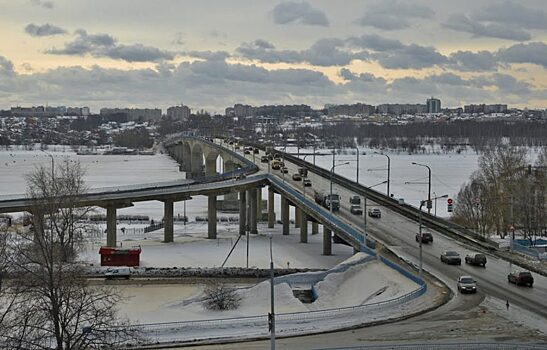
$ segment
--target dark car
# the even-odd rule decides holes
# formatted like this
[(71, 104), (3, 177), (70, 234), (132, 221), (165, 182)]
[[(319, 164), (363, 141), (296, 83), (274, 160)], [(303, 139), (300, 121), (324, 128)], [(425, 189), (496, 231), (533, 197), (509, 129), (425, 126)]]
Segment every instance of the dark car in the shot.
[(298, 173), (294, 173), (292, 176), (292, 180), (297, 181), (301, 181), (302, 179), (301, 175)]
[(461, 265), (461, 259), (460, 254), (454, 251), (445, 251), (441, 254), (440, 259), (441, 261), (447, 264)]
[(264, 163), (268, 163), (269, 161), (269, 160), (268, 156), (262, 156), (261, 158), (261, 162)]
[(458, 279), (457, 286), (458, 290), (462, 293), (476, 293), (477, 291), (476, 281), (470, 276), (460, 276)]
[(306, 187), (311, 187), (312, 185), (312, 184), (311, 180), (310, 180), (306, 178), (304, 179), (303, 180), (303, 185)]
[(465, 263), (468, 264), (485, 267), (487, 260), (485, 255), (480, 253), (470, 253), (465, 256)]
[(280, 170), (281, 170), (281, 172), (286, 174), (287, 172), (288, 174), (288, 168), (284, 166), (282, 166)]
[(361, 204), (361, 200), (360, 196), (355, 195), (351, 197), (350, 196), (349, 202), (350, 200), (350, 204), (354, 204), (359, 205)]
[(258, 148), (254, 148), (253, 151), (254, 154), (259, 154), (259, 149)]
[(508, 278), (508, 282), (513, 283), (517, 285), (527, 285), (531, 287), (533, 286), (534, 280), (533, 276), (532, 275), (530, 271), (515, 270), (510, 273), (507, 278)]
[(251, 151), (249, 150), (244, 150), (244, 154), (251, 154)]
[[(433, 242), (433, 235), (429, 232), (422, 232), (421, 237), (421, 242), (424, 244), (428, 244)], [(418, 232), (415, 237), (416, 242), (420, 242), (420, 235)]]

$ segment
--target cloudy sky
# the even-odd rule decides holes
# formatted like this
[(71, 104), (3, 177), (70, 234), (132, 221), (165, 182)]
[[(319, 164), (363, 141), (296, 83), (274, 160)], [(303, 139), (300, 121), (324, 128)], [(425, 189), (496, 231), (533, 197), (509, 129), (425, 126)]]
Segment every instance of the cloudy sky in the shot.
[(547, 108), (547, 0), (359, 0), (260, 1), (254, 0), (0, 0), (0, 108), (41, 104), (90, 106), (94, 112), (104, 106), (165, 107), (181, 103), (219, 113), (234, 103), (261, 104), (308, 104), (318, 108), (327, 103), (422, 103), (429, 95), (441, 98), (444, 106), (458, 106), (468, 103), (506, 103), (511, 106)]

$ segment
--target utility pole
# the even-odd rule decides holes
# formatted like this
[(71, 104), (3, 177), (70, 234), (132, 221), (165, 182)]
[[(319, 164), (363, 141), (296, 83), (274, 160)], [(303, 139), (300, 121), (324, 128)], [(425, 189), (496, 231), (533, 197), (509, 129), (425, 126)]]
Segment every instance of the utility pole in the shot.
[(270, 245), (270, 274), (271, 296), (271, 308), (269, 316), (269, 323), (271, 335), (271, 350), (275, 350), (275, 317), (274, 298), (275, 300), (274, 293), (274, 271), (273, 254), (272, 243), (273, 235), (271, 234), (269, 235)]
[(423, 199), (420, 203), (419, 214), (419, 263), (419, 276), (422, 277), (423, 266), (422, 259), (423, 258), (422, 251), (422, 218), (423, 214), (422, 213), (422, 208), (424, 203)]

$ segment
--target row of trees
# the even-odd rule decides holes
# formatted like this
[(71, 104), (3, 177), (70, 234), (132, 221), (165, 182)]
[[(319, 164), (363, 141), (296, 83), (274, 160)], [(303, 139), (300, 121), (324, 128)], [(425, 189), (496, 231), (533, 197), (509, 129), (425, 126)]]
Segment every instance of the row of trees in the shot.
[(120, 298), (115, 289), (103, 286), (90, 286), (82, 274), (84, 267), (76, 261), (78, 252), (85, 242), (81, 220), (91, 209), (78, 206), (80, 196), (87, 190), (83, 180), (84, 171), (79, 164), (66, 160), (54, 169), (39, 167), (27, 179), (29, 197), (41, 203), (32, 209), (33, 221), (32, 229), (0, 232), (0, 278), (4, 278), (0, 286), (0, 349), (95, 349), (116, 346), (138, 335), (127, 327), (127, 322), (118, 318), (115, 307)]
[(530, 164), (527, 158), (525, 149), (508, 146), (486, 148), (479, 159), (479, 168), (472, 176), (469, 182), (463, 185), (457, 197), (453, 216), (453, 220), (463, 225), (475, 229), (483, 235), (488, 236), (495, 233), (503, 237), (515, 229), (528, 238), (547, 234), (547, 148), (543, 148), (534, 164)]

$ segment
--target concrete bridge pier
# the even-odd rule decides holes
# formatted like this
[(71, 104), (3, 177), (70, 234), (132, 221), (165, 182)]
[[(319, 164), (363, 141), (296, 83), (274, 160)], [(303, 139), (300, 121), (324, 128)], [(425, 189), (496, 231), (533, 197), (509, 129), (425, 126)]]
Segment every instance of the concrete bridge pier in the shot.
[(170, 200), (166, 200), (164, 203), (164, 238), (163, 242), (168, 243), (173, 242), (174, 238), (174, 224), (173, 220), (174, 214), (174, 201)]
[(256, 208), (257, 212), (256, 213), (257, 221), (262, 221), (262, 188), (260, 187), (259, 186), (256, 190), (256, 196), (257, 204)]
[(255, 188), (250, 190), (250, 205), (251, 203), (250, 212), (250, 233), (253, 234), (258, 234), (257, 227), (257, 211), (258, 213), (257, 206), (257, 189)]
[(117, 230), (117, 214), (117, 208), (113, 206), (108, 206), (110, 207), (106, 207), (107, 212), (106, 216), (107, 232), (107, 247), (116, 247), (117, 243), (117, 236), (116, 238)]
[(301, 212), (301, 217), (300, 236), (300, 243), (307, 243), (308, 241), (308, 218), (306, 213), (302, 211)]
[[(224, 172), (226, 173), (235, 170), (235, 163), (230, 159), (223, 159), (224, 168)], [(229, 193), (224, 195), (224, 200), (229, 201), (236, 201), (238, 200), (237, 193), (235, 192), (231, 192)]]
[(323, 255), (332, 255), (332, 237), (331, 230), (325, 226), (323, 226)]
[(246, 233), (247, 214), (246, 191), (244, 190), (239, 192), (239, 234), (241, 235), (245, 235)]
[(267, 202), (268, 208), (268, 228), (274, 228), (275, 218), (275, 209), (274, 211), (275, 205), (275, 194), (273, 188), (270, 186), (268, 190), (268, 204)]
[(214, 195), (209, 195), (208, 198), (208, 239), (216, 239), (217, 237), (217, 197)]
[(318, 222), (314, 221), (312, 223), (312, 230), (311, 234), (313, 235), (318, 234), (319, 229), (318, 226), (319, 226)]
[(191, 152), (191, 173), (192, 177), (196, 177), (200, 176), (203, 172), (203, 153), (201, 147), (198, 145), (194, 145)]
[(290, 231), (289, 224), (290, 224), (289, 211), (289, 202), (287, 198), (283, 196), (282, 195), (281, 202), (281, 217), (283, 229), (282, 228), (283, 235), (289, 235)]
[(216, 165), (216, 160), (218, 156), (218, 154), (211, 154), (206, 158), (205, 165), (205, 175), (207, 176), (211, 176), (217, 174)]
[(301, 217), (302, 217), (300, 208), (296, 206), (295, 207), (295, 221), (294, 226), (295, 228), (299, 228), (301, 225)]

